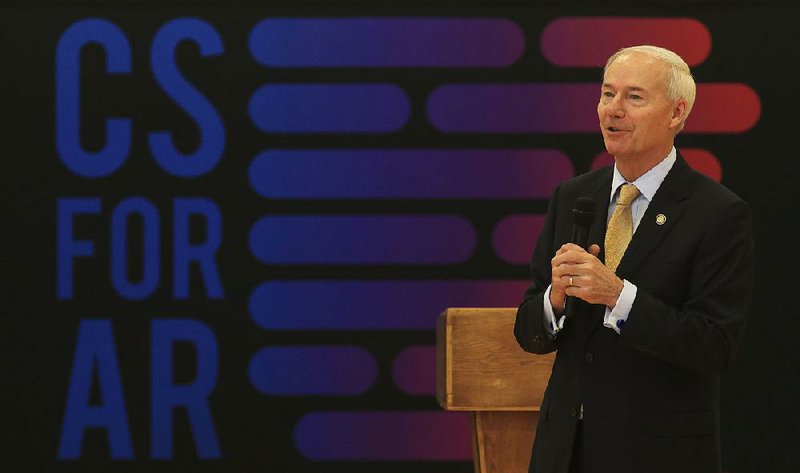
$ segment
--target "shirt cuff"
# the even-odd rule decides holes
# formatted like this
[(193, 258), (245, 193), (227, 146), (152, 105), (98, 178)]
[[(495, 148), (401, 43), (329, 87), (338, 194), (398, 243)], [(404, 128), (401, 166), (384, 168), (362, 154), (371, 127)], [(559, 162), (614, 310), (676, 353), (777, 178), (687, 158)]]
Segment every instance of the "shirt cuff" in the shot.
[(603, 324), (604, 326), (613, 330), (619, 335), (626, 322), (628, 317), (637, 293), (637, 287), (628, 281), (623, 279), (624, 286), (613, 309), (606, 308)]
[(550, 300), (550, 296), (551, 286), (548, 286), (544, 294), (543, 304), (544, 316), (544, 327), (547, 332), (554, 336), (563, 328), (565, 319), (564, 315), (561, 316), (557, 322), (556, 321), (552, 306)]

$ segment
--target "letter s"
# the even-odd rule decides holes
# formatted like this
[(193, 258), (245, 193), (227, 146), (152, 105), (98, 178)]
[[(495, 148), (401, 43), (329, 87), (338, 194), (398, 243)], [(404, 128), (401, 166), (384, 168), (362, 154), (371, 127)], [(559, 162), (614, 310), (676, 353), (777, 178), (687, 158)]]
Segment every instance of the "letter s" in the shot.
[(190, 18), (180, 18), (167, 23), (156, 33), (151, 48), (151, 65), (155, 80), (169, 97), (191, 117), (199, 127), (201, 142), (197, 149), (192, 153), (184, 155), (175, 148), (170, 133), (166, 131), (153, 132), (149, 134), (149, 145), (155, 161), (165, 171), (176, 177), (196, 177), (210, 172), (217, 164), (221, 158), (225, 147), (225, 130), (222, 120), (216, 110), (203, 94), (184, 78), (175, 63), (175, 51), (179, 43), (185, 40), (192, 40), (198, 45), (202, 56), (211, 56), (220, 54), (225, 50), (220, 36), (210, 24), (202, 20)]

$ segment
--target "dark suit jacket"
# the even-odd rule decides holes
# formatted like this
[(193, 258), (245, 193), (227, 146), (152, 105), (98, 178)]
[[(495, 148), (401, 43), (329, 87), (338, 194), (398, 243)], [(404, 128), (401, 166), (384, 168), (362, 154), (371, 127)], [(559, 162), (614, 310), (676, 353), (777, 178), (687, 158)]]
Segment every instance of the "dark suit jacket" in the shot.
[[(558, 351), (542, 405), (531, 463), (531, 473), (566, 473), (570, 459), (579, 406), (583, 404), (584, 459), (588, 473), (717, 473), (720, 469), (718, 374), (728, 366), (740, 342), (751, 302), (754, 265), (751, 213), (748, 205), (726, 188), (690, 168), (680, 155), (649, 205), (616, 272), (638, 287), (636, 299), (620, 335), (602, 325), (606, 306), (584, 304), (554, 340), (543, 327), (543, 294), (550, 282), (552, 258), (559, 247), (572, 238), (572, 209), (578, 196), (592, 197), (598, 212), (590, 233), (590, 243), (603, 245), (613, 168), (605, 168), (582, 175), (559, 185), (550, 199), (546, 220), (531, 262), (533, 283), (517, 313), (514, 335), (524, 350), (540, 354)], [(667, 217), (661, 226), (655, 221), (659, 213)]]

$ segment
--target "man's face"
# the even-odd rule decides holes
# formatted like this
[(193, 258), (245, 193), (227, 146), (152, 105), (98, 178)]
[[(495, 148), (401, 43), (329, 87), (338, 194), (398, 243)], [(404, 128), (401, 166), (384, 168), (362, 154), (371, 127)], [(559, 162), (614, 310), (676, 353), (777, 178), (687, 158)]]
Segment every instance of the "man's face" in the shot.
[(607, 151), (617, 158), (627, 159), (660, 160), (665, 156), (672, 144), (682, 111), (676, 101), (668, 99), (666, 86), (667, 78), (667, 65), (661, 61), (643, 54), (632, 52), (618, 57), (607, 70), (604, 76), (600, 99), (597, 110), (601, 129)]

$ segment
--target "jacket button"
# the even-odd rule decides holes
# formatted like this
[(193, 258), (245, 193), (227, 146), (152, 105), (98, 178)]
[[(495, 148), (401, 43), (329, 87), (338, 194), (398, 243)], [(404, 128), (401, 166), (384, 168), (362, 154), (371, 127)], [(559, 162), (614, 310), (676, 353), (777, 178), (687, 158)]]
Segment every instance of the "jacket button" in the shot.
[(577, 409), (575, 407), (571, 407), (570, 410), (570, 416), (572, 417), (576, 417), (577, 415)]
[(585, 357), (586, 362), (590, 363), (593, 361), (594, 357), (592, 353), (587, 353), (586, 352)]

